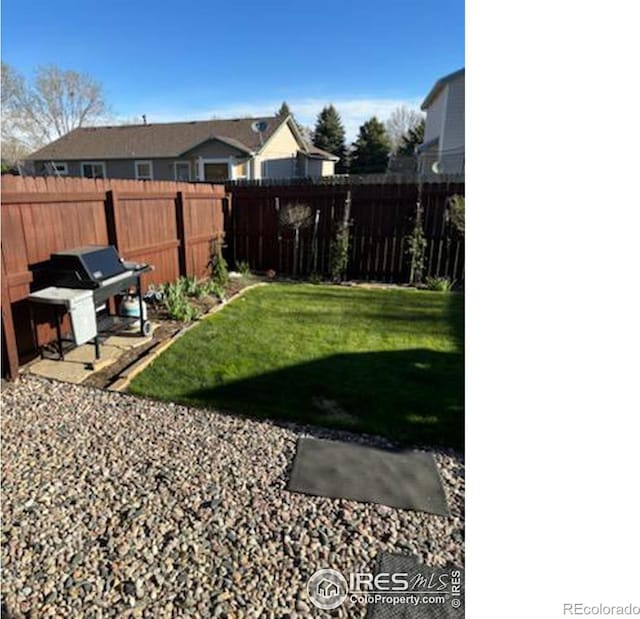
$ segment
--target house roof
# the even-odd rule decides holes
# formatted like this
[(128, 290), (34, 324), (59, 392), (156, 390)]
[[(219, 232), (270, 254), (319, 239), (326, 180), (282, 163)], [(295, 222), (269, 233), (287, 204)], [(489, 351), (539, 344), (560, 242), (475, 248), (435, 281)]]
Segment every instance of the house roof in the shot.
[(336, 162), (341, 158), (327, 151), (317, 147), (303, 136), (297, 124), (291, 115), (287, 118), (291, 119), (290, 126), (299, 143), (303, 146), (304, 153), (310, 158), (330, 160)]
[(465, 68), (463, 68), (443, 77), (438, 79), (421, 105), (421, 109), (426, 110), (431, 104), (442, 90), (449, 84), (465, 74)]
[[(177, 157), (211, 139), (217, 139), (249, 154), (259, 151), (262, 147), (281, 125), (289, 120), (289, 117), (269, 117), (166, 123), (152, 123), (144, 125), (105, 126), (78, 128), (30, 155), (27, 159), (36, 160), (73, 160), (149, 158)], [(267, 122), (267, 127), (261, 137), (251, 126), (257, 121)], [(308, 153), (334, 158), (330, 153), (305, 145)]]
[(307, 149), (309, 157), (314, 158), (329, 159), (337, 162), (341, 158), (329, 152), (319, 148), (312, 144), (306, 144)]

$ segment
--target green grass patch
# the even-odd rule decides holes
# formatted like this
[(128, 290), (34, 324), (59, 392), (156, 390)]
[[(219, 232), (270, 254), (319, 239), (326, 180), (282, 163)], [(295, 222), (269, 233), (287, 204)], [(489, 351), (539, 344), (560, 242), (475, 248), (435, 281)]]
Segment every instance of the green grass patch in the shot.
[(464, 358), (463, 349), (464, 297), (459, 294), (447, 294), (409, 289), (372, 289), (296, 284), (275, 284), (251, 290), (221, 311), (197, 324), (132, 381), (130, 392), (144, 396), (270, 418), (335, 427), (383, 435), (405, 444), (438, 444), (462, 448), (464, 430)]

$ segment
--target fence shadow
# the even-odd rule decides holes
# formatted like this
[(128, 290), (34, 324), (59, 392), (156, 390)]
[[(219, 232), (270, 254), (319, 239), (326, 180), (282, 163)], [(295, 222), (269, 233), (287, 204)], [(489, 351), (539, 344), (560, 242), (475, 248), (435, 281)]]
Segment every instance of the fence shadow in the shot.
[(464, 377), (463, 356), (462, 352), (440, 352), (424, 349), (408, 349), (395, 351), (337, 354), (230, 383), (207, 387), (182, 393), (177, 397), (187, 404), (210, 407), (260, 417), (333, 427), (350, 431), (381, 435), (405, 445), (434, 445), (462, 449), (464, 442)]

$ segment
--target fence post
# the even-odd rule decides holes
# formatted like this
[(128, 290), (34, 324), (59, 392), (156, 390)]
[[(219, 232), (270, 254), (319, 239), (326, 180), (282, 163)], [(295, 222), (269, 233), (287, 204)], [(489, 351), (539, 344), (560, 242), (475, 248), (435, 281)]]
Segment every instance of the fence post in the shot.
[[(120, 251), (118, 244), (118, 221), (119, 217), (118, 208), (118, 196), (116, 190), (107, 190), (105, 198), (105, 214), (107, 231), (109, 243), (114, 246)], [(109, 311), (112, 314), (117, 314), (116, 300), (112, 297), (108, 299)]]
[(109, 190), (106, 192), (105, 203), (105, 215), (108, 239), (110, 244), (118, 247), (117, 230), (117, 196), (115, 190)]
[(223, 221), (223, 237), (226, 248), (227, 257), (232, 259), (233, 268), (236, 268), (237, 263), (236, 250), (236, 240), (235, 219), (232, 208), (233, 193), (226, 193), (222, 199)]
[(276, 212), (277, 226), (278, 257), (278, 275), (283, 271), (282, 246), (282, 238), (280, 221), (279, 217), (280, 205), (279, 197), (277, 195), (274, 199), (274, 207)]
[(310, 272), (316, 276), (318, 275), (317, 271), (318, 263), (318, 243), (317, 238), (319, 222), (320, 214), (320, 209), (316, 209), (315, 213), (314, 222), (312, 241), (311, 254), (311, 260), (310, 258), (311, 265)]
[(185, 232), (184, 217), (184, 196), (182, 191), (178, 191), (176, 198), (175, 205), (176, 227), (178, 244), (177, 251), (178, 249), (179, 272), (181, 276), (187, 276), (187, 240)]
[(18, 376), (19, 362), (15, 330), (14, 326), (6, 271), (4, 263), (4, 256), (2, 256), (2, 264), (1, 293), (2, 297), (1, 310), (1, 321), (3, 338), (8, 364), (8, 376), (12, 381)]
[[(351, 215), (352, 193), (351, 188), (349, 185), (344, 204), (342, 228), (345, 237), (344, 241), (345, 251), (348, 257), (349, 247), (352, 242), (350, 231), (350, 219)], [(347, 277), (349, 270), (349, 260), (347, 258), (344, 264), (342, 277)]]

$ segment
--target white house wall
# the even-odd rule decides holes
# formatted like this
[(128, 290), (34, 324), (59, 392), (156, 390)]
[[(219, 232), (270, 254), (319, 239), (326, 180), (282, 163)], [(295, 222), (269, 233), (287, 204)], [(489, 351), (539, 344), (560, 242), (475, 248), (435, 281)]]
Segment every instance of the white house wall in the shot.
[(256, 180), (262, 178), (262, 159), (258, 154), (251, 159), (250, 164), (250, 178)]
[(288, 124), (284, 123), (274, 132), (260, 153), (260, 157), (262, 161), (262, 176), (266, 178), (288, 178), (296, 175), (297, 167), (297, 154), (300, 149), (299, 145), (292, 132)]
[(260, 153), (263, 158), (280, 158), (290, 156), (296, 156), (300, 148), (288, 124), (284, 122), (272, 135), (265, 146)]
[(432, 140), (441, 137), (444, 123), (446, 104), (446, 88), (444, 88), (438, 95), (428, 109), (426, 115), (426, 120), (424, 142), (426, 144)]
[(322, 171), (321, 175), (324, 176), (331, 176), (335, 174), (335, 162), (333, 161), (327, 160), (323, 160), (322, 163)]
[(462, 173), (464, 165), (465, 139), (465, 84), (464, 75), (447, 85), (447, 105), (441, 144), (443, 165), (447, 173)]

